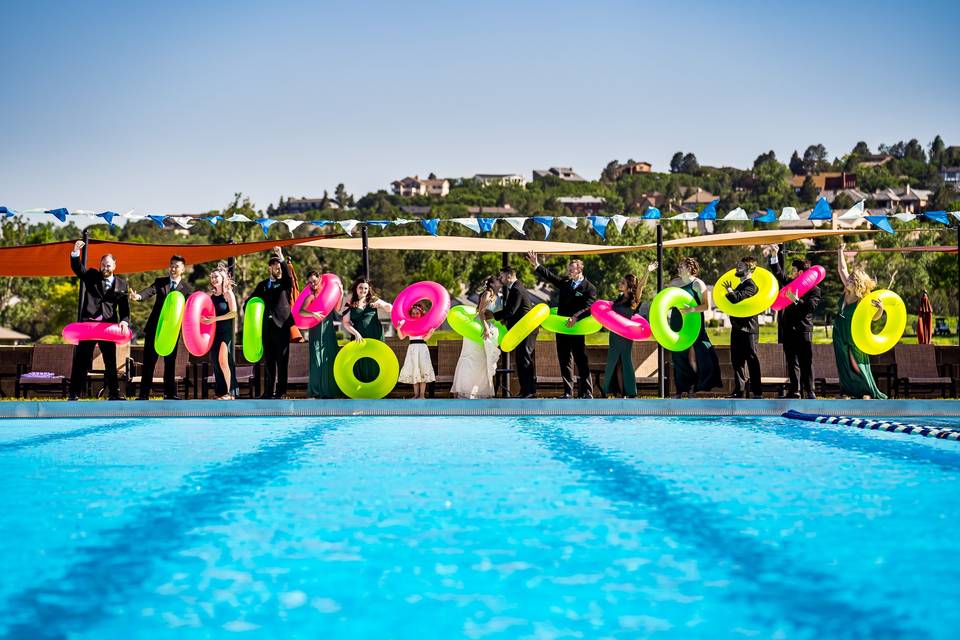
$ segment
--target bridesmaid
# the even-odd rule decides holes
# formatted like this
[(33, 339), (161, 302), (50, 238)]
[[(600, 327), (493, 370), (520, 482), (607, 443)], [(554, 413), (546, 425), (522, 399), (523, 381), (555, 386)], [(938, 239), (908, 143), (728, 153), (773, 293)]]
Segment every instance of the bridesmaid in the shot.
[(670, 326), (677, 331), (682, 325), (682, 314), (693, 313), (701, 313), (701, 330), (693, 346), (689, 349), (679, 352), (671, 352), (671, 361), (673, 366), (676, 391), (674, 398), (680, 398), (685, 394), (693, 398), (699, 391), (708, 391), (722, 386), (718, 355), (706, 332), (706, 324), (703, 320), (703, 312), (710, 309), (709, 293), (706, 285), (698, 276), (700, 268), (698, 261), (690, 256), (680, 259), (676, 278), (668, 285), (682, 288), (693, 296), (697, 306), (680, 310), (674, 309), (670, 319)]
[(233, 282), (225, 264), (220, 263), (210, 275), (211, 295), (215, 310), (216, 317), (202, 316), (200, 321), (207, 325), (216, 323), (214, 339), (211, 351), (211, 356), (215, 381), (215, 393), (218, 400), (232, 400), (237, 396), (239, 391), (235, 373), (234, 349), (235, 323), (237, 316), (237, 301), (233, 289)]
[[(625, 397), (635, 398), (637, 394), (635, 368), (632, 358), (633, 341), (610, 331), (603, 387), (604, 396), (610, 397), (611, 384), (615, 378), (620, 382), (619, 387)], [(657, 268), (658, 262), (653, 262), (648, 266), (645, 274), (639, 279), (633, 274), (627, 274), (619, 281), (618, 288), (621, 294), (613, 301), (612, 310), (618, 314), (630, 318), (636, 313), (641, 301), (643, 292), (651, 272)]]
[[(359, 278), (352, 284), (350, 297), (342, 310), (343, 318), (342, 323), (344, 330), (356, 340), (362, 341), (366, 338), (383, 340), (384, 336), (383, 328), (378, 317), (378, 311), (382, 310), (388, 312), (392, 309), (392, 305), (378, 297), (368, 278)], [(362, 382), (369, 382), (374, 380), (379, 372), (379, 366), (371, 358), (362, 358), (356, 366), (357, 378)]]
[[(851, 333), (851, 324), (854, 312), (864, 297), (876, 287), (876, 282), (859, 267), (849, 270), (844, 254), (845, 244), (839, 246), (838, 269), (844, 288), (840, 301), (839, 309), (833, 323), (833, 343), (840, 382), (843, 393), (854, 398), (873, 399), (887, 399), (886, 395), (879, 390), (872, 373), (869, 355), (863, 352), (856, 346)], [(881, 318), (884, 311), (881, 300), (873, 300), (872, 303), (876, 310), (874, 320)]]
[[(334, 378), (333, 367), (339, 348), (336, 329), (334, 323), (339, 317), (335, 309), (327, 316), (306, 310), (319, 292), (321, 277), (317, 271), (312, 271), (307, 274), (306, 285), (310, 291), (299, 313), (303, 316), (317, 319), (321, 322), (308, 330), (309, 347), (309, 372), (308, 397), (315, 399), (331, 399), (342, 396)], [(341, 306), (339, 300), (337, 306)]]

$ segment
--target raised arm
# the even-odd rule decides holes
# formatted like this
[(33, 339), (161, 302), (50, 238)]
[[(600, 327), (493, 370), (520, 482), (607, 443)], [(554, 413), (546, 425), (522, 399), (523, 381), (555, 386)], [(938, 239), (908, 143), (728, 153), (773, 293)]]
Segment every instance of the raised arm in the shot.
[(70, 256), (70, 262), (72, 270), (76, 276), (82, 279), (84, 278), (84, 270), (83, 265), (81, 265), (80, 259), (81, 251), (85, 244), (84, 241), (81, 240), (76, 242)]
[(653, 261), (648, 265), (646, 270), (639, 280), (637, 289), (638, 293), (638, 299), (642, 299), (643, 293), (652, 272), (656, 270), (658, 266), (658, 261)]
[(838, 250), (838, 271), (843, 285), (846, 287), (849, 279), (849, 271), (844, 252), (846, 244), (842, 242), (841, 243)]

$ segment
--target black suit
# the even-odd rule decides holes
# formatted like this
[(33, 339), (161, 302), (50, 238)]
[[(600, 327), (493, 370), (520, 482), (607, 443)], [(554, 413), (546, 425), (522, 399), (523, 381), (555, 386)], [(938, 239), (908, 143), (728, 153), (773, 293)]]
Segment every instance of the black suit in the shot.
[[(556, 334), (556, 346), (565, 395), (573, 395), (574, 391), (573, 374), (574, 362), (579, 376), (579, 396), (592, 396), (592, 380), (585, 345), (585, 336), (577, 335)], [(562, 316), (574, 317), (578, 320), (589, 314), (590, 306), (596, 300), (597, 294), (595, 286), (583, 277), (575, 286), (573, 282), (568, 276), (559, 276), (541, 264), (536, 270), (537, 275), (555, 286), (558, 292), (558, 314)]]
[[(94, 268), (83, 269), (79, 256), (70, 255), (71, 268), (84, 285), (84, 292), (80, 315), (81, 322), (96, 321), (111, 323), (129, 322), (128, 286), (126, 280), (114, 274), (111, 286), (106, 284), (99, 270)], [(84, 388), (92, 362), (95, 347), (99, 346), (104, 359), (104, 376), (109, 397), (120, 397), (116, 358), (116, 343), (108, 341), (81, 341), (74, 350), (70, 388), (70, 396), (79, 396)]]
[[(800, 394), (803, 398), (814, 396), (814, 376), (812, 368), (813, 314), (820, 303), (822, 295), (819, 287), (814, 287), (811, 291), (801, 296), (797, 302), (778, 312), (778, 341), (783, 345), (789, 379), (788, 395)], [(792, 280), (785, 275), (782, 264), (783, 256), (782, 251), (777, 258), (770, 261), (775, 275), (782, 287)]]
[(266, 386), (263, 396), (270, 397), (279, 397), (286, 394), (287, 387), (290, 333), (290, 329), (295, 323), (291, 312), (292, 300), (292, 279), (289, 265), (285, 260), (281, 265), (281, 277), (279, 282), (269, 278), (258, 284), (251, 297), (260, 297), (265, 302), (265, 313), (263, 321), (263, 336)]
[[(745, 390), (746, 377), (744, 371), (744, 365), (748, 367), (751, 393), (756, 396), (762, 395), (760, 362), (756, 352), (756, 348), (759, 332), (759, 323), (756, 315), (742, 318), (731, 316), (732, 329), (731, 333), (730, 352), (734, 375), (733, 395), (742, 396)], [(726, 294), (728, 301), (736, 303), (753, 296), (759, 292), (757, 286), (751, 278), (742, 281), (734, 291)]]
[[(139, 293), (143, 301), (155, 297), (154, 305), (144, 330), (144, 342), (143, 363), (139, 395), (142, 399), (149, 397), (153, 382), (155, 367), (158, 357), (154, 346), (160, 314), (167, 296), (172, 291), (178, 291), (186, 297), (192, 293), (192, 289), (186, 283), (182, 277), (174, 288), (169, 276), (158, 278), (148, 287)], [(168, 398), (176, 397), (177, 393), (175, 377), (176, 373), (177, 346), (172, 353), (164, 357), (164, 396)]]
[[(515, 351), (517, 355), (517, 374), (520, 385), (520, 396), (536, 395), (537, 388), (536, 377), (535, 348), (538, 331), (536, 328), (530, 335), (525, 338)], [(508, 329), (514, 326), (532, 307), (527, 291), (520, 281), (516, 280), (511, 286), (503, 288), (504, 303), (502, 308), (494, 314), (494, 318), (502, 322)]]

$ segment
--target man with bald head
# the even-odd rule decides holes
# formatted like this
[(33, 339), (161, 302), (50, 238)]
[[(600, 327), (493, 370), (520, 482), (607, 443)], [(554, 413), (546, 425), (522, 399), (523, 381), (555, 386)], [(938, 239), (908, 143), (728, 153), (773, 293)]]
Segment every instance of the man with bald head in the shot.
[[(70, 255), (71, 267), (83, 285), (84, 291), (79, 321), (84, 322), (97, 322), (129, 324), (128, 286), (126, 280), (115, 275), (116, 261), (111, 253), (101, 257), (99, 267), (84, 269), (80, 259), (80, 253), (85, 243), (77, 240)], [(95, 347), (99, 346), (104, 359), (104, 374), (109, 400), (124, 400), (120, 395), (116, 358), (116, 343), (108, 341), (80, 341), (74, 351), (70, 388), (70, 400), (76, 400), (84, 389), (91, 366)]]

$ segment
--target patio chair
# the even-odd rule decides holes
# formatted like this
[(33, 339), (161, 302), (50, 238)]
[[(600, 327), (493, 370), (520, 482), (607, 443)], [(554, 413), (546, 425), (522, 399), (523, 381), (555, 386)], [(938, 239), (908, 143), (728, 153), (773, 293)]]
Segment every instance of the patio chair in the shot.
[(943, 375), (943, 371), (938, 367), (936, 357), (936, 347), (931, 344), (915, 345), (899, 344), (894, 347), (894, 360), (892, 377), (894, 381), (893, 390), (894, 396), (901, 397), (901, 390), (904, 398), (911, 398), (911, 391), (917, 388), (935, 388), (939, 387), (942, 397), (947, 397), (947, 391), (949, 387), (951, 397), (956, 397), (956, 385), (952, 375)]
[(15, 398), (27, 398), (31, 391), (38, 394), (51, 394), (66, 398), (69, 392), (69, 382), (72, 369), (72, 363), (74, 346), (67, 344), (38, 344), (33, 347), (29, 367), (18, 365), (17, 369), (15, 387)]
[[(175, 384), (181, 398), (188, 398), (192, 383), (191, 374), (190, 354), (182, 344), (178, 344), (175, 363)], [(141, 382), (142, 362), (129, 357), (127, 360), (125, 394), (129, 397), (133, 395), (133, 390), (139, 391), (139, 386)], [(163, 390), (163, 376), (165, 369), (165, 358), (159, 358), (154, 371), (152, 388)]]
[(817, 395), (826, 395), (828, 390), (836, 390), (837, 393), (841, 392), (839, 374), (837, 368), (833, 344), (813, 344), (813, 365), (814, 381)]
[(787, 371), (785, 357), (782, 345), (774, 343), (757, 343), (757, 353), (760, 361), (761, 377), (761, 390), (772, 388), (781, 398), (785, 393), (786, 388), (789, 383), (789, 375)]

